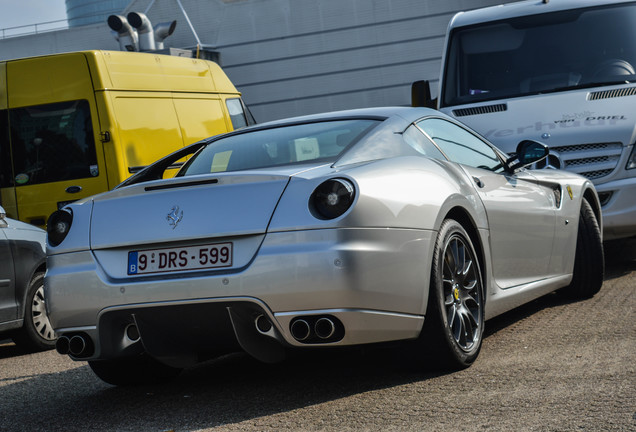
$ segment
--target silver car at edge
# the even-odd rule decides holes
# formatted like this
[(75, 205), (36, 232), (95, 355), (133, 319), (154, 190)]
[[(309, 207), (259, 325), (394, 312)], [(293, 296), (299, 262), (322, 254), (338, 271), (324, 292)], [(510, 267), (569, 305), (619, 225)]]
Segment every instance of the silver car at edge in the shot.
[[(161, 159), (109, 192), (69, 205), (53, 214), (49, 221), (47, 299), (51, 322), (58, 335), (57, 351), (88, 364), (106, 382), (123, 385), (171, 377), (184, 367), (239, 349), (265, 362), (281, 361), (290, 350), (404, 341), (447, 368), (465, 368), (474, 362), (481, 348), (485, 320), (560, 288), (574, 297), (591, 297), (601, 288), (604, 268), (600, 206), (594, 186), (585, 178), (566, 171), (524, 169), (547, 155), (548, 147), (534, 141), (522, 141), (511, 159), (473, 132), (442, 113), (424, 108), (392, 107), (328, 113), (267, 123), (205, 140)], [(174, 178), (162, 177), (189, 156)]]
[(46, 313), (44, 293), (44, 277), (46, 266), (46, 232), (39, 228), (7, 217), (4, 208), (0, 206), (0, 340), (6, 336), (11, 337), (16, 344), (27, 351), (37, 351), (54, 348), (56, 338)]

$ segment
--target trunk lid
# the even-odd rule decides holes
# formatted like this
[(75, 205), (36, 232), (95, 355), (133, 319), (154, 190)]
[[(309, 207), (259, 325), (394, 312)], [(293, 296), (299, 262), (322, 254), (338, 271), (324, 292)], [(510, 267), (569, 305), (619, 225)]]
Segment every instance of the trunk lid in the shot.
[(91, 226), (91, 250), (134, 247), (150, 245), (186, 244), (193, 241), (199, 242), (210, 239), (264, 234), (277, 204), (289, 180), (288, 176), (254, 173), (243, 173), (239, 175), (225, 174), (185, 177), (144, 183), (123, 188), (95, 197)]

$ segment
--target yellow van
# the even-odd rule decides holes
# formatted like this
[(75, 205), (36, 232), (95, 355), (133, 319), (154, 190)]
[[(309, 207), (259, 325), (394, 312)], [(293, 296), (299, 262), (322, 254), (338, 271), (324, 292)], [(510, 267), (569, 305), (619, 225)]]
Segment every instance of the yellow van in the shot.
[(0, 203), (10, 217), (43, 227), (49, 214), (69, 202), (111, 189), (133, 173), (163, 156), (198, 140), (245, 126), (254, 122), (235, 87), (216, 63), (198, 59), (134, 52), (102, 51), (85, 51), (5, 61), (0, 62)]

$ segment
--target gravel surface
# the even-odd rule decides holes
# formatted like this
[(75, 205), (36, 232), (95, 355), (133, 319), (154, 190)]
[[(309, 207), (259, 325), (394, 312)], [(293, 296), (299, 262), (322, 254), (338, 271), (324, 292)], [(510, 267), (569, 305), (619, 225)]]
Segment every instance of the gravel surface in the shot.
[(52, 351), (26, 355), (8, 341), (0, 342), (0, 431), (199, 431), (459, 431), (636, 431), (636, 315), (636, 240), (606, 244), (607, 272), (602, 292), (588, 301), (570, 302), (553, 293), (486, 323), (486, 335), (479, 360), (468, 370), (444, 374), (411, 365), (406, 349), (374, 349), (332, 352), (317, 356), (302, 356), (283, 364), (272, 366), (260, 364), (243, 355), (231, 355), (188, 370), (173, 381), (160, 386), (117, 388), (97, 380), (85, 363), (75, 362)]

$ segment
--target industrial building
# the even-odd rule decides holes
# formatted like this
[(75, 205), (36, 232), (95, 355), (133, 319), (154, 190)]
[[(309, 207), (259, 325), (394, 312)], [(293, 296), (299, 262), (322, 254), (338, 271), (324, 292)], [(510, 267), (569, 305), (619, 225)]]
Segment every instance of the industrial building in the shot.
[[(164, 40), (166, 48), (185, 49), (198, 55), (214, 56), (242, 94), (258, 122), (316, 112), (383, 105), (408, 105), (410, 101), (410, 85), (414, 80), (429, 79), (436, 90), (445, 31), (452, 16), (459, 11), (499, 4), (503, 0), (143, 0), (98, 2), (83, 0), (67, 0), (68, 28), (0, 39), (0, 60), (80, 50), (98, 49), (119, 50), (120, 44), (107, 22), (107, 15), (121, 7), (120, 16), (125, 17), (132, 12), (144, 13), (153, 25), (177, 22), (173, 33)], [(109, 4), (110, 9), (90, 10), (89, 4)]]

